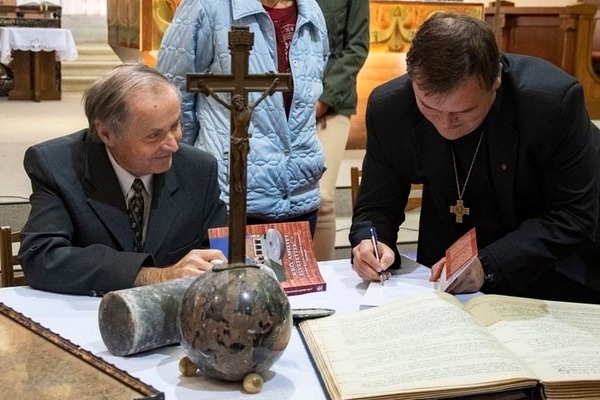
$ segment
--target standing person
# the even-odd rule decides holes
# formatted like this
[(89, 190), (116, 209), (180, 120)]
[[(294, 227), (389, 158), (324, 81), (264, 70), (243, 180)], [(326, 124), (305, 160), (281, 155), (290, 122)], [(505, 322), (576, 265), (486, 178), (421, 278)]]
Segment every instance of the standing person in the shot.
[(179, 92), (167, 79), (155, 70), (142, 64), (119, 66), (102, 76), (85, 90), (84, 101), (89, 128), (30, 147), (25, 154), (24, 167), (31, 180), (32, 188), (30, 215), (22, 231), (19, 258), (28, 282), (32, 288), (66, 293), (100, 295), (110, 291), (197, 275), (211, 268), (211, 260), (226, 260), (221, 251), (208, 249), (207, 229), (227, 224), (226, 207), (219, 197), (216, 159), (207, 153), (179, 143), (181, 139)]
[[(201, 93), (184, 93), (187, 73), (231, 74), (231, 58), (228, 43), (228, 33), (233, 25), (247, 25), (254, 36), (254, 43), (249, 58), (249, 74), (263, 74), (275, 71), (292, 73), (294, 91), (282, 94), (278, 92), (267, 97), (253, 109), (249, 131), (250, 140), (248, 157), (247, 210), (248, 224), (308, 220), (314, 233), (320, 200), (318, 183), (324, 169), (324, 156), (316, 131), (315, 106), (322, 92), (322, 79), (328, 51), (325, 21), (315, 0), (222, 0), (183, 0), (163, 38), (158, 55), (157, 68), (182, 90), (182, 122), (184, 141), (213, 154), (219, 162), (219, 181), (224, 201), (229, 202), (230, 112), (212, 96), (208, 97)], [(248, 104), (255, 104), (261, 94), (253, 92), (249, 94)], [(221, 93), (225, 103), (232, 104), (229, 94)]]
[(357, 99), (356, 82), (357, 76), (367, 57), (369, 48), (369, 0), (317, 0), (323, 12), (327, 25), (330, 50), (330, 55), (325, 71), (323, 82), (323, 93), (316, 106), (316, 111), (318, 135), (324, 150), (327, 169), (320, 181), (321, 204), (319, 208), (314, 243), (315, 252), (318, 260), (329, 260), (334, 258), (336, 229), (335, 200), (336, 183), (340, 165), (343, 158), (350, 129), (350, 116), (356, 113)]
[[(364, 279), (378, 280), (378, 271), (399, 266), (400, 258), (395, 245), (411, 183), (424, 183), (417, 254), (417, 262), (432, 267), (431, 280), (437, 280), (445, 263), (444, 251), (471, 228), (476, 228), (478, 257), (449, 289), (453, 294), (479, 291), (546, 299), (600, 303), (600, 240), (599, 217), (600, 131), (589, 119), (581, 85), (570, 75), (544, 60), (522, 55), (500, 54), (492, 30), (485, 22), (461, 14), (439, 13), (424, 22), (417, 32), (407, 57), (407, 74), (378, 87), (369, 98), (367, 113), (367, 148), (350, 236), (355, 271)], [(380, 260), (375, 260), (369, 234), (371, 224), (378, 229)]]

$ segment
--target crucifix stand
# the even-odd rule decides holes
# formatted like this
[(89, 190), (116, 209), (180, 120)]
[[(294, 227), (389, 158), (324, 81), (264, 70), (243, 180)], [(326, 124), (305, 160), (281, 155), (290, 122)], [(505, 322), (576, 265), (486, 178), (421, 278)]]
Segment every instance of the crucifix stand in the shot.
[[(248, 128), (254, 107), (267, 96), (276, 91), (291, 91), (291, 74), (285, 73), (249, 74), (249, 54), (253, 44), (253, 34), (247, 26), (233, 26), (229, 34), (229, 47), (231, 54), (231, 74), (216, 75), (212, 74), (187, 74), (187, 92), (199, 92), (209, 95), (231, 111), (230, 174), (229, 235), (229, 264), (245, 264), (246, 250), (245, 241), (246, 231), (247, 156), (249, 148)], [(248, 92), (264, 92), (254, 104), (248, 105)], [(216, 92), (227, 92), (231, 94), (231, 105), (222, 100)]]

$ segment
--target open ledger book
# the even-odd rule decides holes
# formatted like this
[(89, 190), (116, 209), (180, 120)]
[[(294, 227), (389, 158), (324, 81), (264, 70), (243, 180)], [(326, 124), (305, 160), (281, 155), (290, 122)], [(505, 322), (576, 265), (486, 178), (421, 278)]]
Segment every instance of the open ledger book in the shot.
[(600, 399), (600, 305), (554, 302), (496, 295), (482, 295), (462, 304), (452, 295), (440, 292), (414, 296), (409, 299), (357, 312), (301, 322), (300, 330), (328, 393), (332, 399), (423, 399), (457, 397), (539, 387), (542, 395), (548, 399)]

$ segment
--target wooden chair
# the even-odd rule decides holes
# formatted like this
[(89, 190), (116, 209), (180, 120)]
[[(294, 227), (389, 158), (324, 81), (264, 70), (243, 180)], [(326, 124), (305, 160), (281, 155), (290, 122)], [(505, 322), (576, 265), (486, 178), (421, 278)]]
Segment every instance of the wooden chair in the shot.
[(0, 228), (0, 262), (2, 287), (19, 286), (27, 285), (26, 280), (21, 270), (17, 256), (13, 251), (13, 243), (20, 243), (20, 232), (12, 232), (10, 227), (4, 226)]
[(351, 200), (352, 208), (355, 208), (354, 207), (360, 184), (360, 179), (362, 174), (362, 170), (357, 167), (351, 167), (350, 171), (351, 185)]
[[(405, 208), (405, 212), (407, 212), (415, 209), (421, 207), (422, 194), (423, 184), (413, 184), (411, 187), (411, 192), (410, 192), (407, 204)], [(360, 180), (362, 176), (362, 170), (357, 167), (351, 167), (350, 171), (351, 185), (351, 193), (352, 207), (354, 208), (356, 198), (360, 184)]]

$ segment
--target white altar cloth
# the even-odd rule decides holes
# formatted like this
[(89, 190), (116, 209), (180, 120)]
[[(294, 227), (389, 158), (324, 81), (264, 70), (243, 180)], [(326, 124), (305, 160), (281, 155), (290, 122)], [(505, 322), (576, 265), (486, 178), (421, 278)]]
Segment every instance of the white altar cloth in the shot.
[(0, 62), (7, 63), (12, 59), (11, 54), (13, 50), (30, 51), (34, 52), (47, 51), (56, 51), (56, 60), (60, 62), (65, 61), (73, 61), (78, 57), (78, 53), (71, 31), (67, 29), (57, 28), (41, 28), (19, 27), (0, 27)]
[[(98, 309), (101, 299), (96, 297), (64, 295), (35, 290), (28, 287), (10, 287), (0, 289), (0, 302), (105, 360), (164, 393), (167, 400), (192, 399), (237, 399), (318, 400), (327, 398), (297, 329), (293, 328), (291, 339), (281, 358), (272, 366), (266, 377), (262, 391), (258, 394), (245, 394), (240, 383), (228, 383), (200, 377), (181, 377), (178, 367), (179, 361), (185, 354), (179, 345), (170, 346), (127, 357), (116, 357), (109, 353), (101, 338), (98, 322)], [(320, 270), (327, 284), (326, 291), (288, 297), (292, 308), (309, 308), (313, 307), (334, 308), (338, 314), (360, 310), (363, 295), (369, 286), (352, 269), (349, 260), (336, 260), (319, 263)], [(430, 273), (429, 269), (404, 258), (400, 276), (427, 281)]]

